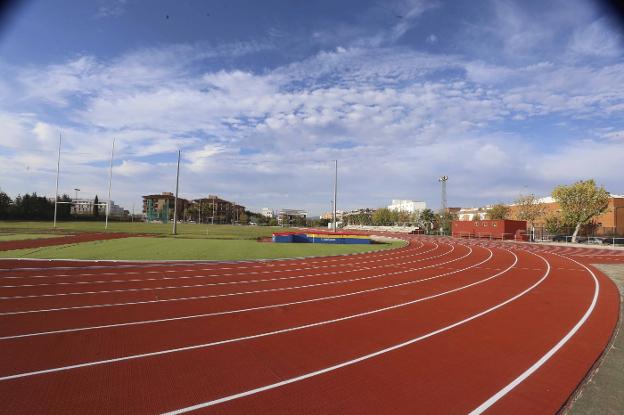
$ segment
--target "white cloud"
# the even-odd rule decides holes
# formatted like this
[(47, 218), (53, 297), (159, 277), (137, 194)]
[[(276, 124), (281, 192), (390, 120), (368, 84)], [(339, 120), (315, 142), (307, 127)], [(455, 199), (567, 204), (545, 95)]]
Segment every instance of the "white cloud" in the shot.
[[(19, 75), (18, 104), (38, 109), (36, 113), (22, 114), (2, 103), (0, 147), (2, 186), (14, 191), (49, 191), (54, 178), (53, 159), (59, 129), (64, 133), (62, 189), (77, 187), (94, 194), (106, 189), (106, 171), (112, 137), (117, 138), (117, 160), (114, 171), (114, 200), (129, 205), (142, 194), (172, 190), (177, 149), (183, 149), (182, 193), (194, 197), (213, 192), (256, 207), (301, 207), (316, 211), (327, 209), (331, 179), (330, 158), (340, 158), (342, 207), (381, 206), (393, 197), (419, 198), (430, 197), (437, 204), (437, 176), (448, 173), (451, 201), (458, 204), (478, 204), (483, 198), (511, 199), (524, 184), (535, 186), (536, 194), (558, 181), (572, 180), (582, 173), (614, 184), (613, 171), (622, 152), (619, 125), (604, 131), (602, 141), (555, 148), (544, 156), (538, 139), (549, 139), (539, 131), (547, 117), (570, 121), (574, 130), (576, 120), (611, 122), (624, 111), (624, 65), (606, 60), (600, 67), (575, 61), (539, 60), (521, 65), (418, 52), (408, 48), (388, 46), (379, 47), (357, 47), (352, 41), (270, 70), (211, 69), (199, 63), (225, 52), (223, 48), (206, 45), (177, 45), (139, 50), (108, 60), (85, 55), (44, 67), (30, 66)], [(508, 50), (522, 50), (513, 38), (532, 27), (523, 20), (516, 22), (505, 11), (501, 14), (510, 21)], [(597, 168), (567, 169), (570, 158), (580, 158), (585, 150)], [(239, 43), (241, 53), (252, 53), (263, 46)], [(52, 123), (45, 109), (66, 116)], [(409, 20), (421, 15), (424, 9), (415, 9)], [(22, 180), (10, 171), (28, 172)], [(516, 129), (515, 135), (506, 132), (510, 123)]]
[(622, 56), (623, 52), (622, 43), (622, 36), (613, 29), (609, 27), (607, 20), (603, 17), (594, 21), (590, 24), (582, 28), (575, 30), (571, 40), (570, 49), (573, 53), (583, 55), (612, 58)]
[(127, 4), (127, 0), (99, 0), (99, 6), (97, 12), (95, 16), (96, 18), (117, 17), (125, 13), (126, 8)]

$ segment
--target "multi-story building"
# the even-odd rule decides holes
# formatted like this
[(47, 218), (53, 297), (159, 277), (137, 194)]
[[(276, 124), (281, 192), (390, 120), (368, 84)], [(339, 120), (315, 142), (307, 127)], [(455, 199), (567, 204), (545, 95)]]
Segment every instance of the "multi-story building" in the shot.
[(472, 207), (470, 208), (460, 208), (456, 213), (460, 221), (485, 220), (487, 216), (487, 212), (488, 208), (487, 207), (481, 208)]
[[(324, 212), (320, 217), (320, 219), (329, 220), (333, 220), (333, 212)], [(336, 213), (336, 217), (337, 221), (341, 221), (344, 213), (342, 210), (337, 210)]]
[[(619, 235), (624, 235), (624, 195), (615, 195), (611, 194), (609, 199), (607, 208), (605, 212), (595, 218), (592, 222), (597, 230), (596, 234), (609, 234), (614, 232)], [(534, 225), (537, 228), (544, 227), (547, 217), (561, 213), (560, 204), (551, 197), (543, 197), (535, 201), (543, 206), (543, 215), (535, 220)], [(487, 213), (491, 209), (491, 205), (479, 208), (461, 208), (457, 213), (458, 219), (463, 221), (482, 220), (487, 219)], [(513, 220), (519, 220), (518, 214), (519, 206), (513, 203), (507, 205), (510, 209), (508, 217)], [(478, 215), (478, 219), (474, 218)]]
[(275, 217), (275, 212), (271, 209), (266, 207), (261, 209), (261, 215), (269, 219), (271, 219)]
[(305, 225), (306, 218), (307, 216), (307, 212), (303, 210), (293, 209), (279, 209), (277, 217), (278, 225), (282, 226), (289, 225)]
[[(94, 213), (94, 208), (95, 200), (93, 199), (84, 198), (80, 199), (73, 199), (70, 211), (71, 215), (86, 216), (92, 216)], [(126, 216), (129, 212), (118, 205), (111, 201), (111, 207), (109, 212), (109, 216), (118, 217)], [(103, 217), (106, 213), (106, 206), (102, 204), (107, 202), (100, 199), (98, 201), (98, 214)]]
[[(160, 194), (148, 195), (142, 196), (143, 200), (143, 205), (142, 210), (143, 214), (148, 221), (152, 221), (156, 220), (163, 221), (168, 221), (173, 219), (175, 206), (175, 197), (172, 192), (163, 192)], [(189, 206), (189, 201), (178, 197), (177, 204), (178, 218), (182, 219), (185, 211)]]
[[(624, 235), (624, 195), (617, 195), (611, 194), (608, 203), (606, 211), (600, 215), (593, 219), (593, 223), (598, 229), (598, 234), (614, 232), (619, 235)], [(544, 214), (534, 222), (534, 226), (541, 227), (545, 225), (546, 218), (552, 215), (559, 213), (561, 210), (559, 203), (555, 201), (552, 197), (543, 197), (535, 202), (542, 204), (544, 209)], [(515, 204), (510, 204), (510, 219), (517, 219), (519, 206)]]
[(215, 195), (209, 195), (206, 197), (193, 200), (191, 207), (193, 208), (193, 212), (192, 219), (202, 223), (227, 223), (238, 222), (245, 211), (245, 207), (241, 205), (222, 199)]
[(408, 200), (403, 200), (395, 199), (387, 208), (392, 211), (397, 211), (409, 213), (414, 213), (426, 209), (426, 202), (422, 201)]

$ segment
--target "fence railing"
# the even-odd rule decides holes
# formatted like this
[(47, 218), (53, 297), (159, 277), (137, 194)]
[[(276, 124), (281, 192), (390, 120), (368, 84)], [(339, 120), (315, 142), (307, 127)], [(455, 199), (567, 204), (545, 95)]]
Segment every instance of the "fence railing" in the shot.
[[(609, 246), (607, 245), (618, 246), (624, 246), (624, 237), (614, 236), (587, 236), (584, 235), (576, 237), (576, 244), (598, 245)], [(573, 235), (549, 234), (545, 234), (537, 235), (536, 233), (535, 242), (550, 242), (573, 243)]]

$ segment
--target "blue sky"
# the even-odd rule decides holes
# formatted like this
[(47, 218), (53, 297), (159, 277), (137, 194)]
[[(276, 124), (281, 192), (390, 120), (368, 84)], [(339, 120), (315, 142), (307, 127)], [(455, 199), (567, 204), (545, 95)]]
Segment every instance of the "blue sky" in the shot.
[(448, 175), (449, 205), (468, 206), (511, 201), (521, 193), (548, 194), (554, 185), (593, 177), (613, 193), (624, 193), (624, 59), (623, 35), (607, 11), (588, 1), (514, 1), (492, 0), (468, 2), (420, 1), (122, 1), (30, 1), (15, 9), (0, 32), (0, 188), (12, 195), (33, 191), (49, 195), (54, 193), (55, 155), (59, 131), (63, 132), (61, 190), (71, 194), (77, 186), (85, 197), (106, 194), (107, 166), (113, 136), (117, 139), (112, 198), (125, 207), (140, 206), (140, 195), (174, 189), (176, 150), (182, 149), (181, 195), (192, 198), (214, 193), (252, 208), (304, 208), (315, 214), (329, 210), (332, 193), (332, 159), (340, 159), (339, 208), (380, 207), (397, 197), (424, 200), (433, 208), (439, 207), (438, 175)]

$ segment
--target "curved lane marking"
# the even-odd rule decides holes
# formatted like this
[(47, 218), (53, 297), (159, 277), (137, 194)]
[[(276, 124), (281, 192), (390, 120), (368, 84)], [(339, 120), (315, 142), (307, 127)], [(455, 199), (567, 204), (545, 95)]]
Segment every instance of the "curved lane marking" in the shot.
[[(42, 298), (72, 296), (105, 294), (131, 292), (137, 292), (195, 288), (252, 283), (260, 283), (273, 281), (297, 279), (323, 276), (340, 275), (346, 273), (350, 273), (377, 269), (392, 266), (405, 265), (446, 256), (455, 249), (450, 250), (450, 251), (437, 256), (430, 257), (388, 265), (380, 265), (373, 267), (354, 268), (345, 270), (341, 270), (303, 275), (299, 275), (269, 279), (262, 279), (218, 282), (188, 285), (175, 285), (155, 287), (140, 287), (136, 288), (90, 291), (59, 293), (7, 296), (0, 297), (0, 300), (14, 300), (19, 299)], [(436, 265), (441, 265), (455, 261), (458, 259), (441, 263)], [(427, 267), (422, 267), (411, 270), (429, 268)], [(345, 282), (350, 282), (350, 280), (342, 280)], [(333, 283), (341, 283), (341, 281), (337, 281)], [(390, 273), (386, 275), (394, 275)], [(435, 264), (429, 267), (435, 266)]]
[[(469, 251), (466, 255), (449, 261), (422, 267), (410, 268), (403, 270), (390, 273), (385, 273), (364, 277), (341, 280), (331, 281), (322, 283), (301, 285), (302, 286), (292, 286), (270, 289), (246, 291), (230, 293), (207, 295), (166, 299), (150, 300), (132, 302), (104, 304), (64, 307), (45, 309), (16, 311), (0, 312), (0, 316), (16, 315), (21, 314), (67, 310), (73, 310), (91, 308), (96, 308), (120, 306), (155, 303), (177, 301), (218, 298), (234, 296), (286, 291), (313, 287), (347, 283), (384, 277), (397, 275), (419, 270), (430, 268), (464, 259), (472, 253), (472, 248), (468, 247)], [(207, 284), (199, 284), (194, 286), (176, 287), (179, 288), (188, 288), (206, 286), (210, 286)], [(337, 272), (322, 275), (327, 275), (340, 274)], [(17, 299), (17, 297), (10, 297), (4, 299)]]
[[(225, 344), (260, 338), (290, 332), (299, 331), (305, 329), (339, 322), (349, 320), (403, 307), (460, 291), (468, 288), (491, 280), (507, 272), (514, 267), (518, 261), (518, 257), (513, 252), (509, 251), (514, 257), (514, 262), (506, 269), (482, 280), (477, 281), (460, 287), (436, 294), (414, 300), (385, 307), (342, 317), (268, 332), (252, 335), (206, 343), (158, 351), (103, 360), (83, 363), (54, 368), (22, 373), (0, 377), (0, 381), (5, 381), (20, 378), (88, 367), (114, 363), (125, 361), (164, 355), (187, 351), (207, 348)], [(492, 251), (490, 251), (490, 259), (492, 256)]]
[(511, 382), (493, 395), (479, 406), (469, 413), (475, 415), (481, 414), (501, 399), (547, 362), (556, 352), (568, 342), (587, 320), (593, 311), (597, 302), (600, 289), (600, 285), (598, 279), (590, 268), (571, 258), (552, 253), (572, 261), (584, 267), (590, 274), (594, 282), (594, 294), (591, 303), (582, 317), (566, 335), (545, 354), (524, 372)]
[[(411, 249), (409, 242), (417, 240), (416, 238), (396, 239), (408, 242), (408, 245), (395, 248), (349, 254), (328, 256), (283, 258), (251, 260), (231, 261), (199, 261), (173, 262), (167, 263), (156, 260), (144, 261), (137, 261), (132, 264), (130, 259), (126, 261), (120, 260), (82, 260), (68, 259), (6, 258), (0, 259), (0, 264), (4, 261), (16, 260), (20, 261), (43, 262), (59, 261), (96, 263), (101, 262), (125, 262), (125, 264), (119, 265), (99, 265), (77, 266), (45, 267), (28, 267), (0, 269), (0, 273), (16, 271), (20, 272), (25, 271), (29, 271), (91, 269), (111, 269), (165, 267), (188, 266), (190, 263), (198, 266), (221, 265), (258, 264), (247, 267), (225, 267), (209, 268), (205, 270), (218, 269), (249, 268), (271, 266), (285, 266), (282, 262), (293, 261), (311, 261), (315, 263), (322, 263), (340, 261), (362, 255), (373, 254), (379, 254), (379, 256), (391, 255), (400, 252), (406, 251)], [(0, 276), (0, 279), (9, 278), (23, 278), (21, 277), (8, 277)], [(419, 249), (424, 245), (421, 241), (417, 241), (422, 245), (415, 249)], [(322, 258), (331, 258), (324, 260), (317, 260)], [(174, 270), (171, 272), (177, 272), (180, 270)], [(118, 273), (112, 273), (113, 276)]]
[(225, 315), (283, 307), (346, 297), (388, 289), (427, 281), (449, 275), (455, 274), (478, 266), (488, 261), (492, 258), (492, 254), (490, 250), (490, 255), (486, 259), (479, 263), (450, 272), (445, 273), (422, 279), (378, 287), (341, 294), (304, 300), (247, 308), (183, 316), (159, 319), (121, 323), (75, 328), (48, 331), (5, 336), (0, 338), (0, 340), (6, 340), (45, 335), (82, 331), (147, 324), (152, 324), (164, 322)]
[(538, 286), (546, 279), (550, 272), (551, 268), (547, 260), (534, 253), (547, 263), (547, 268), (545, 273), (539, 280), (529, 287), (518, 294), (496, 305), (462, 320), (415, 338), (377, 351), (366, 355), (312, 372), (278, 382), (231, 395), (179, 409), (167, 412), (163, 415), (175, 415), (189, 412), (216, 405), (237, 399), (256, 394), (314, 377), (365, 361), (373, 358), (410, 345), (462, 325), (498, 309), (510, 303), (523, 296)]
[[(349, 264), (326, 265), (277, 270), (273, 270), (229, 273), (185, 276), (164, 277), (154, 278), (138, 278), (122, 280), (111, 280), (79, 281), (16, 285), (8, 285), (0, 286), (0, 288), (22, 288), (48, 286), (83, 285), (108, 283), (113, 284), (122, 283), (176, 280), (195, 279), (219, 277), (228, 277), (246, 275), (273, 274), (325, 268), (336, 268), (352, 266), (356, 264), (349, 263)], [(419, 262), (446, 256), (454, 251), (455, 245), (446, 244), (451, 246), (451, 250), (438, 255), (419, 259), (414, 261), (410, 261), (397, 264), (390, 264), (387, 259), (383, 259), (357, 262), (358, 265), (383, 262), (390, 266), (400, 265), (408, 263)], [(251, 282), (263, 282), (283, 279), (302, 278), (305, 276), (294, 276), (281, 278), (257, 280), (244, 280), (215, 283), (212, 285), (226, 285)], [(403, 256), (406, 258), (418, 256), (431, 251), (436, 250), (438, 246), (434, 248), (418, 254)], [(364, 269), (373, 269), (383, 267), (383, 265)], [(332, 275), (330, 274), (314, 274), (314, 276), (323, 275)], [(101, 274), (88, 274), (91, 275), (103, 275)], [(192, 272), (198, 270), (188, 270)], [(354, 272), (352, 270), (344, 272)]]

